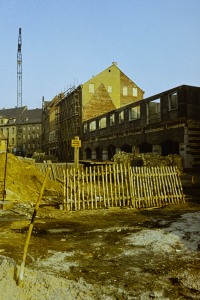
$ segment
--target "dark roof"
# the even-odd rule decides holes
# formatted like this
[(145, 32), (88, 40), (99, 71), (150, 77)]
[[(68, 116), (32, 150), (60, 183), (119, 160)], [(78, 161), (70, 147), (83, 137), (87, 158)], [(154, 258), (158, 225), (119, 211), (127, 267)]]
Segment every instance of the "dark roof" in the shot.
[(35, 108), (37, 109), (32, 109), (24, 111), (22, 117), (22, 123), (41, 123), (42, 111), (42, 109)]
[(11, 118), (15, 118), (19, 115), (22, 114), (25, 109), (27, 109), (27, 107), (25, 106), (18, 108), (17, 107), (13, 108), (5, 109), (0, 109), (0, 116), (5, 117), (10, 119)]
[[(37, 108), (35, 109), (28, 109), (25, 105), (24, 107), (16, 108), (18, 107), (7, 109), (1, 109), (0, 112), (0, 116), (3, 117), (8, 118), (9, 120), (9, 124), (13, 123), (17, 124), (21, 123), (25, 124), (32, 123), (41, 123), (42, 109)], [(16, 119), (16, 122), (12, 121), (12, 119)]]

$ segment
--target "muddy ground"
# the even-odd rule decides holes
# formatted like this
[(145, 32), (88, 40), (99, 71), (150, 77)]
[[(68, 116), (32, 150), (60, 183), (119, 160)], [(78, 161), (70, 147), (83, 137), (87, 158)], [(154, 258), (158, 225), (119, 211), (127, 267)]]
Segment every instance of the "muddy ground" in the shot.
[[(200, 299), (200, 201), (199, 184), (184, 183), (184, 192), (186, 196), (186, 203), (160, 208), (138, 210), (125, 208), (100, 209), (91, 211), (63, 212), (53, 207), (41, 207), (38, 212), (30, 242), (26, 263), (23, 287), (16, 285), (16, 267), (11, 275), (6, 275), (5, 268), (0, 283), (0, 290), (4, 289), (0, 296), (0, 300), (29, 299), (119, 299), (164, 299)], [(25, 240), (33, 209), (27, 205), (22, 204), (10, 209), (3, 208), (0, 212), (0, 251), (2, 256), (11, 258), (18, 266), (21, 264)], [(9, 290), (12, 285), (14, 294)], [(6, 267), (10, 266), (11, 262), (7, 262)]]

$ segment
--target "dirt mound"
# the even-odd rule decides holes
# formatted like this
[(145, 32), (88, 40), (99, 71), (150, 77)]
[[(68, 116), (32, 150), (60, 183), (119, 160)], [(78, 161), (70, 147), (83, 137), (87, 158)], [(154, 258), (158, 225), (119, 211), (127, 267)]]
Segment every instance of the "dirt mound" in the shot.
[[(15, 156), (9, 153), (7, 155), (6, 173), (5, 170), (6, 154), (2, 153), (0, 155), (0, 182), (1, 184), (0, 189), (2, 189), (4, 181), (5, 176), (5, 181), (6, 199), (11, 201), (22, 202), (31, 201), (35, 202), (37, 199), (41, 189), (44, 179), (44, 175), (34, 166), (34, 161), (24, 158)], [(52, 194), (57, 194), (59, 198), (62, 193), (62, 186), (60, 183), (48, 180), (45, 189), (45, 193), (49, 195)]]
[(90, 284), (87, 284), (82, 278), (77, 282), (49, 275), (45, 273), (39, 271), (31, 270), (26, 269), (24, 280), (19, 286), (16, 284), (17, 278), (17, 266), (13, 260), (6, 257), (0, 255), (0, 287), (1, 293), (0, 300), (10, 300), (19, 299), (24, 300), (28, 299), (32, 300), (37, 299), (57, 299), (62, 300), (66, 299), (71, 300), (78, 299), (83, 300), (87, 299), (89, 300), (98, 299), (111, 300), (112, 298), (105, 296), (98, 286), (95, 287)]

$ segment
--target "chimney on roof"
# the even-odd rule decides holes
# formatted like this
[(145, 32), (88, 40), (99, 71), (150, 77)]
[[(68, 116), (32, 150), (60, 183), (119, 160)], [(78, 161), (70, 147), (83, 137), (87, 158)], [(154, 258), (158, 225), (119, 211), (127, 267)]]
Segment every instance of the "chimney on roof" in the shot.
[(113, 65), (117, 66), (117, 62), (112, 62), (112, 66)]

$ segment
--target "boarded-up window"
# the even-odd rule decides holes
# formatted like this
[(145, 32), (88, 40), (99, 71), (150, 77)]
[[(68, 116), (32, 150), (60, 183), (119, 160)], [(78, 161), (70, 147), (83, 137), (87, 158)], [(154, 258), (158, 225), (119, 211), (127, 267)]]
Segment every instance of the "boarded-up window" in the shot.
[(99, 127), (100, 129), (105, 128), (106, 128), (106, 117), (104, 117), (100, 119), (99, 122)]
[(89, 91), (90, 93), (94, 93), (94, 84), (90, 83), (89, 86)]
[(95, 131), (96, 129), (96, 121), (92, 121), (91, 123), (90, 121), (89, 127), (90, 132), (91, 131)]
[(136, 89), (134, 86), (133, 91), (133, 96), (136, 97), (137, 97), (138, 93), (137, 87)]
[(128, 94), (128, 90), (127, 86), (124, 86), (123, 89), (123, 96), (127, 96)]
[(112, 93), (112, 86), (108, 86), (108, 93)]

